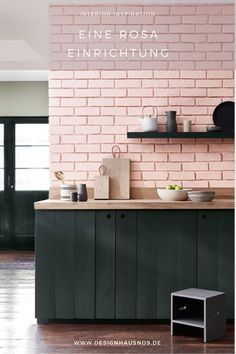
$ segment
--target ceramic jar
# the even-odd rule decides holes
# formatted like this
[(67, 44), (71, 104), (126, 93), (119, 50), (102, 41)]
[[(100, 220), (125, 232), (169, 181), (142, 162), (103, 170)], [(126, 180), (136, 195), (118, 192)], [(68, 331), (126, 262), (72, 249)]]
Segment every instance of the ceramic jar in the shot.
[(78, 199), (81, 203), (81, 201), (86, 201), (88, 200), (87, 189), (86, 184), (80, 184), (78, 190)]
[(166, 128), (166, 132), (177, 132), (176, 112), (177, 113), (178, 112), (174, 111), (166, 111), (167, 119)]

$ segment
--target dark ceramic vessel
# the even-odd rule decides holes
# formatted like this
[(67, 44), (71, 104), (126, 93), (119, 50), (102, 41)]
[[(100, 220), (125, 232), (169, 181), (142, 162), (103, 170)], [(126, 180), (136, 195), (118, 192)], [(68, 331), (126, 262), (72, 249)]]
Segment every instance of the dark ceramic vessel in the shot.
[(177, 132), (176, 112), (177, 113), (178, 112), (174, 111), (166, 111), (167, 119), (166, 128), (166, 132)]
[(79, 186), (78, 193), (78, 197), (79, 201), (87, 201), (88, 197), (87, 193), (87, 189), (86, 184), (80, 184)]

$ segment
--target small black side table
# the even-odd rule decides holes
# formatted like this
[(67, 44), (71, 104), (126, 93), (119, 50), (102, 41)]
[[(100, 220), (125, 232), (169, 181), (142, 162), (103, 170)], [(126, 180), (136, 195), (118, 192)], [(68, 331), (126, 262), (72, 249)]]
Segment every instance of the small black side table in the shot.
[(178, 291), (171, 294), (171, 335), (174, 335), (180, 332), (183, 325), (202, 329), (204, 342), (208, 342), (224, 336), (226, 331), (225, 302), (225, 293), (223, 292), (213, 291), (195, 288), (189, 288), (189, 289)]

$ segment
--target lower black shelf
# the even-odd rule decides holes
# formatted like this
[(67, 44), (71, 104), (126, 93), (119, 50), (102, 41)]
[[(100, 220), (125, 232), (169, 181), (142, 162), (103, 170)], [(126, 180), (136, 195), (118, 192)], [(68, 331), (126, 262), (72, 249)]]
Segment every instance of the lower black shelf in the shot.
[(204, 328), (204, 323), (203, 319), (199, 318), (179, 318), (181, 319), (176, 319), (171, 322), (175, 323), (191, 326), (202, 328)]

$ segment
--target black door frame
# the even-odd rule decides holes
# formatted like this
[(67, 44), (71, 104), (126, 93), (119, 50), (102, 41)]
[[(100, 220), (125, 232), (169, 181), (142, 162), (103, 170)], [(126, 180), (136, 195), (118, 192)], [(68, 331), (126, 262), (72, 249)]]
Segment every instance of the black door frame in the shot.
[(9, 248), (14, 248), (14, 237), (15, 225), (14, 206), (15, 180), (15, 124), (29, 124), (27, 123), (36, 124), (42, 124), (48, 123), (48, 116), (31, 116), (27, 117), (21, 116), (22, 117), (12, 116), (8, 117), (0, 117), (0, 124), (4, 124), (4, 192), (6, 219), (7, 221), (5, 226), (6, 232), (9, 236)]

